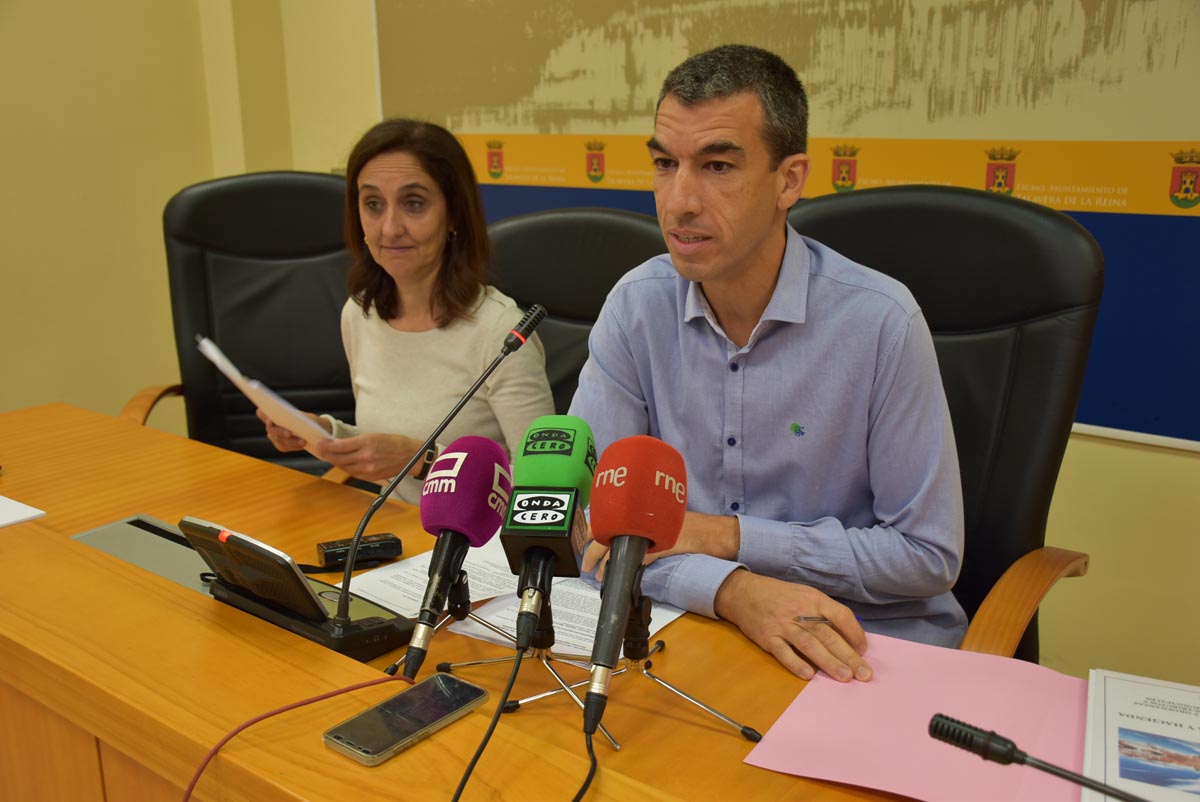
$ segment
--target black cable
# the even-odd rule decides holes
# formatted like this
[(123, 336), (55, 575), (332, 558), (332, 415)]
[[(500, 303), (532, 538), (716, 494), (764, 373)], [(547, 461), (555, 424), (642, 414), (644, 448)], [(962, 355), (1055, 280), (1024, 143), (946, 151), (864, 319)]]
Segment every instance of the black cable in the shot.
[(590, 766), (589, 771), (582, 785), (571, 802), (580, 802), (586, 794), (594, 778), (597, 768), (597, 759), (594, 749), (592, 733), (585, 733), (585, 740), (587, 752), (590, 759)]
[(512, 671), (498, 703), (492, 719), (476, 751), (468, 765), (452, 798), (452, 802), (458, 802), (466, 786), (473, 771), (492, 735), (497, 725), (515, 683), (526, 650), (518, 647)]

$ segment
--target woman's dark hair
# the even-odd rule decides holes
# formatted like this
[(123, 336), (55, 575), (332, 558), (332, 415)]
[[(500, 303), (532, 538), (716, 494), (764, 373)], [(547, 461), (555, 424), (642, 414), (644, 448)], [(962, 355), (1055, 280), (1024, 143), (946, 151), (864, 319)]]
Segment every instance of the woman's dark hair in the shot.
[(449, 229), (454, 232), (446, 244), (443, 262), (434, 287), (434, 308), (439, 310), (438, 325), (444, 327), (456, 319), (469, 316), (487, 279), (490, 245), (474, 172), (468, 157), (458, 140), (447, 130), (435, 124), (409, 119), (392, 119), (379, 123), (366, 132), (353, 148), (347, 160), (344, 232), (347, 246), (354, 258), (348, 274), (348, 286), (351, 297), (366, 311), (372, 310), (384, 321), (400, 315), (400, 302), (394, 281), (375, 261), (365, 243), (359, 209), (358, 176), (371, 159), (384, 153), (400, 152), (412, 154), (436, 183), (445, 197)]

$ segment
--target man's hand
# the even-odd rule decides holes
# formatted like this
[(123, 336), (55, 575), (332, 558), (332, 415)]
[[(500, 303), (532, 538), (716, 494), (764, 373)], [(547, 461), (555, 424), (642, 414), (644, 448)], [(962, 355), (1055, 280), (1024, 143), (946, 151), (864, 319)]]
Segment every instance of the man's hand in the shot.
[[(312, 452), (318, 457), (345, 471), (354, 478), (384, 484), (397, 474), (412, 457), (420, 446), (421, 442), (402, 435), (370, 433), (316, 443)], [(419, 470), (419, 464), (412, 470)]]
[[(256, 415), (265, 425), (268, 439), (280, 452), (290, 452), (302, 450), (306, 447), (306, 441), (289, 430), (276, 424), (260, 409), (256, 409)], [(303, 413), (327, 431), (331, 431), (331, 425), (326, 421), (311, 413)]]
[[(672, 548), (647, 555), (642, 564), (648, 565), (658, 559), (676, 554), (701, 553), (729, 560), (736, 560), (740, 544), (740, 526), (736, 517), (687, 512), (678, 540)], [(581, 563), (581, 570), (586, 574), (597, 568), (596, 579), (603, 580), (608, 557), (608, 547), (592, 541), (588, 546)]]
[[(811, 587), (753, 574), (749, 570), (739, 569), (729, 575), (718, 591), (713, 607), (719, 616), (734, 623), (754, 642), (777, 658), (788, 670), (806, 680), (814, 676), (814, 666), (840, 682), (846, 682), (854, 678), (864, 681), (871, 679), (872, 669), (862, 658), (867, 646), (865, 633), (850, 609)], [(795, 623), (796, 616), (827, 618), (830, 623)]]

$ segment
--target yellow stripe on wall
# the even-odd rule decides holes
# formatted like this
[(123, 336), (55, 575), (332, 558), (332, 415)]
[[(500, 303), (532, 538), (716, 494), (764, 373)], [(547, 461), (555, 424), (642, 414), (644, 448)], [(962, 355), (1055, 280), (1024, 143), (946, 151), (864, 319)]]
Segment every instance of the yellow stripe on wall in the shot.
[[(1200, 142), (1080, 142), (1012, 140), (813, 139), (808, 143), (812, 168), (804, 195), (810, 197), (879, 186), (916, 183), (943, 184), (1004, 192), (1063, 211), (1200, 216)], [(460, 134), (482, 184), (651, 190), (653, 176), (644, 137), (624, 135), (598, 136), (520, 134)]]

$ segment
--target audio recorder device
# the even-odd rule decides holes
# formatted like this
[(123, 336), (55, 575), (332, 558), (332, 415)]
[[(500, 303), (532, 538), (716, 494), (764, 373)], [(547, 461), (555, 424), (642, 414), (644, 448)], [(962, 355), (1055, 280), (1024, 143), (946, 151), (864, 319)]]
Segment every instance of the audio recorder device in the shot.
[(365, 661), (403, 646), (410, 640), (414, 625), (412, 621), (353, 593), (349, 625), (339, 625), (331, 619), (337, 607), (340, 590), (335, 586), (306, 577), (289, 555), (251, 537), (197, 518), (185, 517), (179, 521), (179, 529), (214, 573), (208, 589), (214, 598), (355, 659)]

